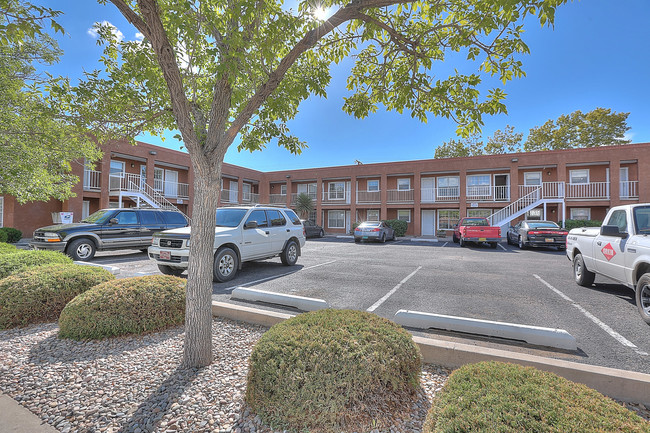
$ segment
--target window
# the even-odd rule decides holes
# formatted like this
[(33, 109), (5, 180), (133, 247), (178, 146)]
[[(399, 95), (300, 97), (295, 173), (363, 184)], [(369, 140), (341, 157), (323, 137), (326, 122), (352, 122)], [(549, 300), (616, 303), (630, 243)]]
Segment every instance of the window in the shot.
[(485, 218), (489, 217), (492, 213), (492, 209), (468, 209), (467, 212), (467, 216), (470, 217), (480, 217)]
[(137, 215), (135, 211), (121, 211), (123, 212), (119, 212), (116, 216), (112, 217), (118, 220), (117, 224), (121, 225), (125, 225), (138, 224), (138, 219)]
[(367, 210), (366, 215), (367, 222), (368, 221), (379, 221), (379, 217), (380, 211), (378, 210)]
[(304, 193), (305, 194), (309, 195), (312, 199), (316, 199), (316, 191), (317, 185), (313, 183), (309, 184), (298, 184), (297, 187), (297, 193), (300, 194)]
[[(290, 210), (286, 211), (285, 211), (288, 217), (294, 225), (301, 225), (301, 222), (299, 218), (294, 211)], [(306, 226), (308, 221), (306, 221), (305, 224)]]
[(242, 186), (242, 200), (245, 201), (250, 201), (251, 199), (251, 184), (245, 183), (243, 183)]
[(310, 211), (308, 216), (308, 220), (313, 221), (314, 223), (316, 222), (317, 214), (316, 210), (311, 210), (313, 211)]
[(285, 226), (286, 224), (286, 220), (279, 210), (267, 210), (267, 215), (272, 227), (273, 225), (274, 227), (278, 226)]
[(490, 186), (490, 175), (469, 175), (471, 176), (467, 176), (467, 185), (470, 186)]
[(397, 219), (409, 223), (411, 222), (411, 211), (407, 209), (408, 210), (398, 210), (397, 213)]
[(328, 213), (328, 228), (336, 228), (345, 229), (345, 211), (339, 210), (329, 210)]
[(634, 208), (633, 209), (633, 216), (636, 227), (637, 234), (650, 234), (650, 206), (639, 206)]
[(449, 177), (438, 177), (437, 180), (438, 188), (437, 195), (440, 197), (459, 197), (459, 177), (455, 176), (451, 176)]
[(166, 211), (161, 213), (164, 221), (169, 225), (178, 225), (185, 226), (187, 225), (187, 221), (184, 215), (179, 212)]
[(329, 200), (343, 200), (345, 197), (345, 182), (330, 182), (329, 185)]
[(524, 185), (529, 186), (540, 186), (542, 183), (542, 173), (540, 172), (528, 172), (524, 173)]
[(125, 170), (125, 163), (121, 161), (111, 160), (110, 163), (110, 175), (115, 176), (123, 177)]
[(591, 218), (590, 212), (590, 208), (572, 208), (571, 207), (570, 212), (571, 219), (578, 220), (590, 220)]
[(246, 224), (250, 222), (255, 222), (257, 223), (257, 227), (266, 227), (268, 226), (267, 222), (267, 218), (266, 214), (264, 210), (253, 210), (247, 219), (245, 223)]
[(284, 184), (280, 186), (280, 194), (282, 195), (286, 195), (287, 191), (287, 186), (288, 185)]
[(584, 184), (589, 183), (589, 170), (587, 169), (581, 169), (579, 170), (571, 170), (570, 173), (570, 183), (573, 184)]
[(400, 190), (410, 190), (411, 188), (410, 182), (410, 178), (401, 178), (397, 179), (397, 189)]
[(438, 210), (438, 230), (449, 230), (453, 229), (453, 227), (458, 221), (460, 217), (460, 210)]
[(142, 225), (152, 225), (161, 224), (163, 223), (157, 219), (158, 212), (156, 211), (152, 211), (142, 210), (144, 211), (140, 211), (140, 220)]
[(379, 180), (368, 180), (367, 185), (367, 191), (379, 191)]
[(154, 189), (157, 191), (162, 191), (164, 186), (164, 169), (155, 167), (154, 170)]
[(4, 205), (4, 197), (0, 197), (0, 227), (4, 227), (3, 223)]
[(619, 232), (624, 233), (622, 232), (627, 232), (627, 219), (625, 210), (619, 210), (613, 212), (608, 221), (606, 225), (614, 225), (619, 228)]

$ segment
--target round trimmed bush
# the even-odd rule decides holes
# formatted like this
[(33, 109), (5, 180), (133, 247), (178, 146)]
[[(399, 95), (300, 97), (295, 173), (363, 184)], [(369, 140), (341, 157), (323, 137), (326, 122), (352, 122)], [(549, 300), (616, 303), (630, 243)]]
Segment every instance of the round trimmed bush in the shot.
[(6, 243), (0, 242), (0, 255), (7, 254), (12, 254), (18, 252), (18, 249), (13, 245)]
[(563, 433), (568, 432), (595, 433), (614, 432), (650, 432), (650, 424), (632, 412), (587, 386), (569, 381), (552, 373), (518, 365), (495, 362), (482, 362), (461, 367), (452, 373), (440, 394), (435, 398), (424, 425), (423, 433), (446, 432), (508, 433), (533, 432)]
[(297, 431), (326, 432), (357, 431), (389, 425), (392, 421), (386, 418), (392, 414), (407, 413), (419, 384), (419, 375), (421, 371), (421, 355), (410, 334), (391, 321), (369, 313), (358, 311), (329, 309), (302, 314), (271, 327), (257, 343), (251, 355), (245, 400), (265, 422), (277, 429), (287, 429)]
[(7, 238), (6, 242), (13, 243), (19, 242), (22, 237), (22, 232), (19, 230), (14, 228), (8, 227), (2, 227), (4, 228), (0, 228), (0, 231), (4, 232), (6, 234)]
[(44, 251), (30, 250), (28, 251), (19, 251), (14, 254), (10, 254), (0, 255), (0, 279), (15, 273), (21, 272), (31, 267), (49, 264), (72, 264), (72, 260), (62, 253), (54, 251)]
[(56, 264), (34, 267), (0, 280), (0, 329), (22, 326), (32, 323), (49, 322), (55, 322), (66, 304), (78, 295), (96, 285), (115, 278), (111, 273), (101, 268), (69, 264)]
[(186, 280), (178, 277), (159, 275), (154, 275), (109, 281), (99, 285), (73, 299), (63, 310), (59, 318), (59, 337), (79, 340), (94, 339), (133, 334), (141, 334), (162, 329), (184, 323), (185, 314), (185, 290)]

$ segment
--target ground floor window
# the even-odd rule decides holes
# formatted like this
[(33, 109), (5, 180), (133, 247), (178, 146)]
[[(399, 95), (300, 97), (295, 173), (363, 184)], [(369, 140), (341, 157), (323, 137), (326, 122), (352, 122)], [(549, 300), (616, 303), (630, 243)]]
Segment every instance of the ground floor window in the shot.
[(491, 209), (468, 209), (467, 212), (467, 216), (470, 217), (479, 217), (486, 218), (490, 216), (493, 213)]
[(379, 221), (379, 210), (367, 210), (366, 215), (366, 220), (369, 221)]
[(329, 210), (328, 213), (328, 228), (336, 228), (345, 229), (345, 211), (339, 210)]
[(570, 211), (570, 217), (571, 219), (580, 220), (590, 220), (591, 218), (590, 208), (571, 208)]
[(438, 210), (438, 230), (449, 230), (453, 229), (453, 227), (458, 221), (460, 217), (460, 210)]
[(0, 227), (4, 227), (3, 223), (4, 205), (4, 197), (0, 197)]
[(314, 224), (317, 220), (317, 211), (315, 210), (313, 210), (309, 212), (308, 217), (307, 219), (314, 222)]
[(407, 209), (408, 210), (398, 210), (397, 213), (397, 219), (400, 220), (410, 223), (411, 221), (411, 211)]

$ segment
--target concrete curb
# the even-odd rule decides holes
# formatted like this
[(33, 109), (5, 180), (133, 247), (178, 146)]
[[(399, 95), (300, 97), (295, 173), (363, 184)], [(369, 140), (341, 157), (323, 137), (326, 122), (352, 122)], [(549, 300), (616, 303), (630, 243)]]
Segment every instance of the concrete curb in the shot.
[(403, 326), (422, 329), (430, 329), (430, 328), (469, 333), (477, 335), (484, 335), (524, 341), (530, 344), (551, 347), (573, 351), (577, 350), (577, 343), (574, 337), (565, 330), (484, 320), (404, 310), (400, 310), (395, 314), (394, 321)]
[[(589, 365), (508, 351), (414, 336), (413, 340), (419, 346), (424, 362), (451, 368), (456, 368), (466, 364), (484, 361), (500, 361), (535, 367), (541, 370), (552, 372), (575, 382), (584, 384), (610, 397), (632, 403), (641, 403), (647, 406), (650, 405), (650, 374), (629, 371)], [(264, 326), (270, 326), (294, 316), (287, 314), (277, 313), (253, 308), (236, 306), (226, 303), (212, 302), (212, 315)]]
[(294, 307), (303, 311), (314, 311), (329, 308), (329, 304), (325, 300), (278, 293), (242, 287), (237, 287), (232, 291), (231, 298), (249, 301), (257, 301)]
[(86, 266), (99, 267), (104, 269), (110, 272), (111, 274), (116, 275), (120, 274), (121, 271), (119, 267), (111, 266), (107, 265), (103, 265), (95, 263), (86, 262), (82, 261), (75, 261), (72, 263), (79, 265)]
[(55, 433), (59, 432), (55, 428), (44, 422), (37, 416), (11, 398), (3, 394), (0, 394), (0, 420), (1, 424), (0, 429), (3, 433)]

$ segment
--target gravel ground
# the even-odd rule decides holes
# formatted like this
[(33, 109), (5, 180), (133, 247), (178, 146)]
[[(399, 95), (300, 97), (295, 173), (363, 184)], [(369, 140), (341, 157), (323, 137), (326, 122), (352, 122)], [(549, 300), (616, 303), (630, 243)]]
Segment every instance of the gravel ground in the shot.
[[(267, 328), (215, 318), (213, 325), (213, 342), (215, 361), (208, 367), (201, 369), (188, 369), (181, 366), (183, 335), (182, 327), (140, 337), (128, 337), (81, 343), (57, 338), (58, 327), (54, 324), (44, 324), (0, 332), (0, 390), (14, 399), (61, 432), (122, 432), (126, 433), (163, 432), (207, 432), (262, 433), (271, 432), (246, 406), (243, 400), (249, 357), (253, 346)], [(391, 433), (420, 431), (432, 398), (444, 384), (450, 370), (425, 364), (421, 378), (422, 387), (410, 413), (390, 429)]]

